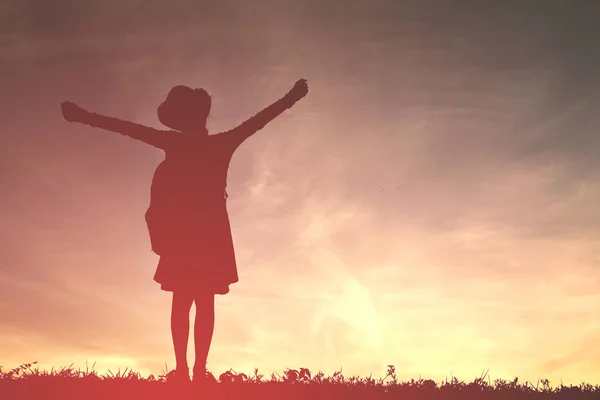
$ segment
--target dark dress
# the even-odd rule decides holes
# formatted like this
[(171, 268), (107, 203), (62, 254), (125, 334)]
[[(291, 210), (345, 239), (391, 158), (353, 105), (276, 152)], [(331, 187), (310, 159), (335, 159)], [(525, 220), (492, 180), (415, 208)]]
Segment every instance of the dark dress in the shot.
[(224, 294), (229, 293), (229, 285), (238, 281), (236, 260), (226, 203), (227, 199), (226, 186), (228, 168), (232, 156), (239, 143), (234, 136), (224, 133), (205, 136), (190, 134), (177, 135), (165, 149), (166, 159), (157, 167), (152, 181), (150, 205), (145, 215), (153, 251), (160, 256), (154, 279), (166, 291)]

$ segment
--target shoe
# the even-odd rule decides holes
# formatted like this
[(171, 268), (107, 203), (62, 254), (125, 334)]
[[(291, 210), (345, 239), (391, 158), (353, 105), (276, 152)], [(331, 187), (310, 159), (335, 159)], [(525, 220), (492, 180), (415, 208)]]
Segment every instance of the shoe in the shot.
[(209, 372), (205, 369), (194, 369), (193, 374), (193, 382), (194, 384), (203, 385), (209, 385), (216, 384), (217, 382), (214, 376)]
[(173, 370), (169, 372), (166, 376), (166, 381), (169, 383), (177, 383), (175, 384), (184, 383), (189, 383), (190, 381), (189, 371), (187, 369), (185, 370), (181, 369), (183, 370)]

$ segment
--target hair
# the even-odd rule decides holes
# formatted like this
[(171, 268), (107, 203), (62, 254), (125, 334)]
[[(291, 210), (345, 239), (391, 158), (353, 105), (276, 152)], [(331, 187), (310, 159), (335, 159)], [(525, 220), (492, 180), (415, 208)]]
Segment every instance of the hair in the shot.
[(181, 85), (172, 88), (169, 92), (165, 100), (161, 103), (157, 109), (158, 120), (164, 125), (175, 130), (183, 131), (196, 125), (205, 124), (210, 112), (212, 102), (211, 97), (206, 90), (201, 88), (195, 89)]

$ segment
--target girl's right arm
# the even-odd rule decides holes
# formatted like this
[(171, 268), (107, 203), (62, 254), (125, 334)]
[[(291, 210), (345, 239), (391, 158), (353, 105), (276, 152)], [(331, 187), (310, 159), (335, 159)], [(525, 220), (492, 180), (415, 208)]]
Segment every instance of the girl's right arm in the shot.
[(82, 108), (71, 102), (63, 102), (61, 106), (64, 119), (70, 122), (76, 122), (122, 134), (141, 141), (163, 150), (167, 147), (169, 140), (177, 132), (173, 131), (162, 131), (139, 124), (90, 112)]

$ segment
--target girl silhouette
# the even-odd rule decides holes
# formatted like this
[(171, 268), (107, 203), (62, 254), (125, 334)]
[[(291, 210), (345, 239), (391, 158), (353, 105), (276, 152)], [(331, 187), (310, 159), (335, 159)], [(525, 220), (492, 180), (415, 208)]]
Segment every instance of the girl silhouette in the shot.
[(172, 292), (171, 328), (176, 360), (175, 376), (177, 380), (189, 381), (187, 350), (189, 331), (189, 314), (193, 302), (197, 306), (194, 326), (195, 360), (193, 371), (194, 381), (202, 381), (210, 377), (206, 370), (206, 363), (214, 328), (214, 295), (229, 293), (229, 285), (239, 281), (226, 202), (227, 172), (232, 155), (241, 143), (302, 98), (309, 92), (306, 80), (298, 80), (285, 96), (232, 130), (210, 136), (205, 125), (211, 109), (211, 96), (203, 89), (194, 89), (181, 85), (173, 87), (157, 110), (159, 121), (172, 130), (158, 130), (135, 123), (90, 112), (71, 102), (62, 102), (63, 117), (68, 121), (81, 123), (119, 133), (144, 142), (165, 151), (165, 160), (159, 164), (152, 179), (150, 205), (145, 215), (153, 252), (160, 256), (154, 279), (164, 291)]

